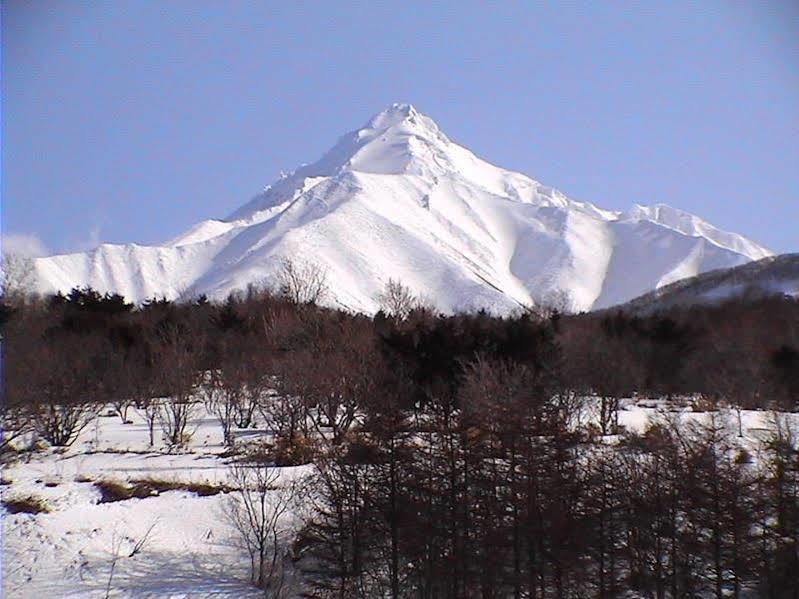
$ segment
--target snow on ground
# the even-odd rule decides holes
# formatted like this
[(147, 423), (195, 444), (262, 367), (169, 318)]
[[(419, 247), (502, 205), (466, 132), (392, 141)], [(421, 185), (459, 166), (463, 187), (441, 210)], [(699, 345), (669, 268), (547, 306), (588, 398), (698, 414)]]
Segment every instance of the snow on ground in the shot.
[[(2, 496), (4, 500), (32, 495), (44, 499), (51, 512), (34, 515), (2, 511), (2, 588), (4, 598), (87, 597), (117, 597), (255, 597), (259, 594), (247, 584), (249, 573), (247, 556), (237, 545), (237, 536), (225, 517), (228, 494), (201, 497), (188, 491), (165, 491), (156, 496), (99, 504), (101, 495), (93, 481), (127, 481), (142, 479), (222, 485), (230, 480), (217, 420), (202, 412), (193, 423), (193, 440), (185, 453), (168, 453), (163, 447), (147, 448), (148, 430), (141, 418), (131, 409), (127, 425), (116, 416), (101, 416), (83, 431), (76, 443), (65, 451), (52, 448), (26, 455), (2, 469)], [(619, 423), (630, 431), (643, 432), (650, 421), (678, 417), (683, 424), (708, 421), (710, 414), (654, 400), (623, 400)], [(773, 428), (774, 413), (764, 411), (742, 411), (744, 435), (739, 444), (755, 451)], [(737, 439), (737, 412), (720, 410), (715, 417), (725, 419), (731, 436)], [(282, 468), (283, 477), (303, 476), (304, 468)], [(257, 438), (263, 430), (237, 431), (239, 437)], [(582, 417), (583, 425), (597, 415), (591, 406)], [(799, 428), (799, 414), (782, 415)], [(128, 558), (136, 544), (145, 540), (138, 554)], [(118, 556), (109, 586), (113, 556)]]
[[(733, 408), (721, 407), (713, 412), (696, 409), (693, 402), (687, 402), (685, 406), (679, 407), (662, 400), (641, 400), (625, 399), (620, 403), (619, 424), (622, 429), (634, 433), (642, 434), (651, 423), (660, 423), (666, 425), (673, 422), (683, 428), (708, 425), (714, 420), (714, 425), (723, 428), (733, 445), (749, 451), (755, 460), (764, 443), (770, 440), (779, 421), (780, 426), (789, 426), (794, 433), (799, 432), (799, 413), (787, 413), (763, 410), (737, 410)], [(739, 436), (739, 415), (741, 430), (744, 436)]]
[[(110, 585), (110, 597), (235, 597), (259, 596), (247, 583), (249, 575), (248, 556), (237, 546), (238, 538), (225, 517), (228, 494), (201, 497), (189, 491), (167, 491), (151, 497), (99, 504), (101, 493), (93, 483), (100, 480), (125, 481), (150, 478), (174, 482), (204, 482), (220, 486), (228, 481), (228, 468), (222, 456), (221, 429), (215, 420), (207, 416), (195, 421), (196, 431), (187, 453), (172, 454), (147, 448), (148, 434), (145, 423), (131, 409), (130, 424), (122, 424), (119, 417), (100, 416), (65, 453), (51, 448), (31, 455), (3, 468), (2, 499), (21, 498), (31, 495), (42, 498), (52, 511), (35, 515), (2, 511), (2, 597), (105, 597), (114, 554), (119, 555)], [(147, 537), (141, 550), (134, 557), (128, 557), (136, 543)], [(289, 468), (285, 474), (296, 474), (303, 469)]]

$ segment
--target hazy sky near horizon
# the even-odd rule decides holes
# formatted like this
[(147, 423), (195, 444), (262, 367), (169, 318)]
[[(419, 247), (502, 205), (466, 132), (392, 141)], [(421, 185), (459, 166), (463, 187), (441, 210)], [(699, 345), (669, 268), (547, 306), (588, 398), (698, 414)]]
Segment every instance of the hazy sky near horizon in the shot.
[(2, 2), (2, 228), (4, 241), (51, 253), (86, 249), (102, 242), (161, 243), (204, 218), (224, 218), (284, 172), (317, 159), (341, 137), (393, 102), (409, 102), (434, 119), (448, 136), (493, 163), (522, 172), (581, 201), (616, 210), (661, 202), (695, 213), (719, 227), (741, 233), (778, 252), (799, 252), (799, 3), (790, 0), (755, 2), (503, 2), (368, 2), (159, 1)]

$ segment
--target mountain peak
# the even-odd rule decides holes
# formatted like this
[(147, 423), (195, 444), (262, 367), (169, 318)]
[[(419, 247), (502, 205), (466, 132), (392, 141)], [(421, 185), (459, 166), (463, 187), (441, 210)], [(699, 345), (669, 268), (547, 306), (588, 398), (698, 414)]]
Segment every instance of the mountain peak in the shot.
[(297, 197), (322, 179), (338, 176), (348, 172), (356, 172), (378, 174), (397, 174), (434, 175), (441, 172), (442, 165), (448, 163), (446, 156), (452, 144), (431, 118), (419, 112), (411, 103), (394, 103), (375, 115), (363, 126), (340, 137), (335, 145), (316, 161), (302, 166), (270, 185), (260, 194), (224, 219), (230, 221), (251, 218)]
[(567, 199), (565, 195), (524, 175), (492, 165), (445, 136), (434, 121), (407, 103), (396, 103), (375, 115), (362, 127), (347, 133), (320, 159), (279, 179), (224, 221), (205, 221), (164, 245), (152, 247), (103, 245), (93, 252), (37, 259), (36, 267), (42, 292), (89, 285), (102, 292), (115, 291), (136, 302), (157, 294), (171, 298), (203, 293), (216, 299), (259, 282), (277, 280), (281, 262), (287, 258), (313, 263), (328, 272), (332, 303), (365, 312), (375, 312), (389, 274), (416, 293), (434, 298), (439, 309), (447, 312), (483, 307), (502, 313), (553, 297), (576, 311), (611, 306), (681, 278), (767, 256), (770, 252), (741, 236), (719, 230), (695, 216), (664, 205), (636, 206), (625, 215)]
[(379, 174), (424, 174), (436, 169), (432, 156), (446, 154), (450, 142), (432, 119), (417, 111), (415, 107), (406, 103), (395, 103), (372, 117), (365, 126), (341, 137), (336, 145), (317, 162), (296, 172), (303, 177), (314, 176), (333, 176), (343, 171), (354, 171)]
[(367, 124), (365, 128), (373, 129), (384, 130), (401, 123), (406, 120), (410, 121), (421, 115), (412, 104), (406, 103), (393, 103), (392, 105), (372, 117)]
[(355, 133), (358, 140), (368, 141), (380, 137), (389, 132), (405, 138), (414, 137), (425, 140), (429, 143), (448, 144), (449, 141), (432, 118), (418, 111), (411, 103), (395, 103), (373, 116), (364, 126)]

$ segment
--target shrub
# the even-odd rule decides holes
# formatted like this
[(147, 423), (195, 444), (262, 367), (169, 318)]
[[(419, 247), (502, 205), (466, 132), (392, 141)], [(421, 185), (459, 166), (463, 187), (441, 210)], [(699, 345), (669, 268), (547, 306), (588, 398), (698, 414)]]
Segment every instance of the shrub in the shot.
[(157, 494), (157, 492), (147, 485), (141, 484), (129, 484), (117, 481), (104, 480), (93, 483), (100, 492), (101, 496), (99, 503), (106, 503), (127, 500), (133, 498), (146, 498)]
[[(278, 438), (273, 450), (272, 460), (276, 466), (298, 466), (307, 464), (312, 462), (317, 454), (317, 448), (315, 443), (311, 438), (301, 435), (297, 435), (292, 443), (283, 438)], [(250, 458), (256, 457), (249, 454)]]
[(188, 491), (199, 496), (212, 496), (217, 494), (231, 492), (234, 488), (221, 484), (213, 484), (206, 481), (194, 482), (169, 481), (161, 479), (149, 478), (145, 479), (137, 479), (127, 482), (111, 481), (107, 480), (94, 482), (95, 486), (101, 491), (101, 498), (99, 503), (107, 503), (137, 498), (141, 499), (156, 496), (163, 492), (178, 490)]
[(41, 498), (31, 495), (23, 497), (3, 499), (2, 502), (3, 507), (11, 514), (22, 513), (32, 514), (49, 513), (50, 509), (46, 502)]
[(691, 407), (693, 412), (714, 412), (717, 408), (717, 404), (715, 400), (711, 397), (703, 395), (698, 395), (693, 401)]
[(744, 448), (740, 448), (736, 453), (733, 461), (737, 464), (749, 464), (754, 461), (753, 457), (749, 451)]
[(205, 481), (190, 481), (186, 482), (178, 481), (169, 481), (161, 479), (148, 478), (142, 479), (132, 480), (131, 483), (137, 485), (144, 486), (154, 490), (156, 494), (167, 491), (180, 490), (191, 492), (199, 496), (211, 496), (232, 491), (233, 488), (223, 484), (216, 484)]

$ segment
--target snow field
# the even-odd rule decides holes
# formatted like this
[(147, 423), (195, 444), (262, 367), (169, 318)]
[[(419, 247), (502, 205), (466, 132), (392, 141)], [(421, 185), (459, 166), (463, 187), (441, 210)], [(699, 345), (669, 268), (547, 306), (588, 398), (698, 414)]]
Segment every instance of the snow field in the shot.
[[(118, 416), (102, 416), (83, 431), (77, 441), (65, 451), (53, 448), (29, 455), (3, 468), (2, 499), (37, 497), (45, 501), (50, 513), (31, 514), (2, 512), (2, 597), (105, 597), (115, 554), (117, 558), (110, 589), (109, 597), (244, 597), (260, 595), (249, 585), (249, 563), (238, 536), (226, 517), (229, 494), (223, 493), (204, 497), (185, 490), (165, 491), (147, 498), (100, 503), (101, 493), (94, 483), (98, 481), (125, 482), (150, 479), (172, 483), (202, 483), (218, 486), (230, 483), (227, 461), (223, 456), (221, 428), (214, 418), (202, 412), (193, 423), (194, 435), (186, 452), (171, 454), (158, 446), (148, 449), (148, 427), (133, 410), (129, 411), (130, 424), (122, 424)], [(282, 476), (301, 476), (305, 468), (284, 468)], [(128, 557), (136, 543), (144, 541), (142, 549), (132, 557)], [(258, 435), (258, 431), (238, 431), (242, 437)]]
[[(169, 453), (162, 447), (149, 448), (147, 426), (132, 409), (126, 424), (116, 416), (100, 415), (67, 450), (51, 448), (26, 455), (2, 468), (3, 500), (33, 496), (42, 499), (51, 511), (34, 515), (2, 511), (2, 590), (5, 597), (105, 597), (108, 590), (110, 597), (236, 597), (259, 596), (248, 584), (249, 564), (234, 530), (226, 518), (228, 496), (224, 493), (204, 497), (185, 490), (164, 491), (150, 497), (100, 504), (101, 493), (94, 483), (98, 481), (122, 482), (153, 479), (173, 483), (202, 483), (219, 486), (231, 483), (219, 422), (199, 408), (191, 427), (194, 432), (189, 448), (183, 453)], [(641, 434), (650, 422), (679, 418), (682, 426), (722, 418), (734, 438), (738, 429), (736, 411), (700, 412), (660, 401), (623, 399), (619, 417), (621, 428)], [(737, 442), (756, 457), (759, 445), (773, 429), (775, 414), (764, 411), (742, 411), (744, 437)], [(597, 401), (588, 401), (580, 417), (581, 425), (597, 421)], [(236, 430), (238, 440), (256, 440), (266, 433), (261, 429)], [(281, 468), (281, 477), (293, 478), (307, 474), (310, 467)], [(799, 414), (783, 414), (795, 428), (799, 430)], [(618, 437), (608, 436), (605, 441), (613, 444)], [(142, 549), (128, 557), (139, 542)]]

